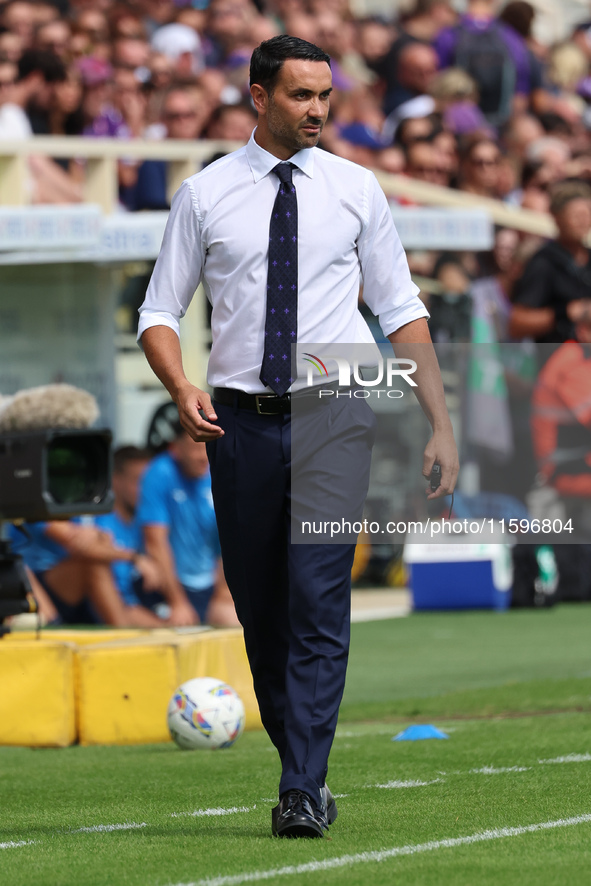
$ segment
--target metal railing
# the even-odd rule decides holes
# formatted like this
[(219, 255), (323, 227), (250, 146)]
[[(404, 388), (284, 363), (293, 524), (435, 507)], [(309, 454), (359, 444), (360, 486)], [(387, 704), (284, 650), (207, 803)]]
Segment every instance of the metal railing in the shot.
[[(85, 169), (83, 195), (86, 202), (98, 204), (107, 215), (117, 207), (118, 178), (117, 163), (121, 160), (143, 160), (154, 159), (168, 162), (168, 193), (170, 198), (184, 179), (195, 173), (206, 159), (219, 152), (228, 152), (239, 147), (241, 143), (217, 140), (185, 141), (176, 140), (148, 141), (140, 139), (89, 138), (79, 137), (37, 136), (28, 140), (0, 140), (0, 206), (23, 206), (30, 202), (30, 175), (27, 168), (27, 157), (38, 155), (55, 158), (74, 158), (84, 161)], [(375, 171), (378, 181), (388, 197), (404, 198), (420, 205), (453, 208), (477, 208), (486, 210), (494, 223), (521, 231), (546, 237), (553, 237), (556, 233), (554, 221), (549, 215), (512, 207), (500, 201), (481, 197), (462, 191), (441, 187), (402, 176)]]

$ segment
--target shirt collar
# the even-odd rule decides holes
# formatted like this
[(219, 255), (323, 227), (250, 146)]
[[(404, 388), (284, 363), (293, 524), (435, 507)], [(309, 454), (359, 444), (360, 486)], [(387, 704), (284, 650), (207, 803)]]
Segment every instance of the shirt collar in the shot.
[[(255, 128), (246, 147), (246, 153), (251, 169), (255, 183), (270, 173), (276, 165), (282, 161), (258, 145), (254, 138)], [(313, 178), (314, 162), (314, 150), (306, 148), (299, 151), (290, 158), (288, 162), (294, 165), (310, 178)]]

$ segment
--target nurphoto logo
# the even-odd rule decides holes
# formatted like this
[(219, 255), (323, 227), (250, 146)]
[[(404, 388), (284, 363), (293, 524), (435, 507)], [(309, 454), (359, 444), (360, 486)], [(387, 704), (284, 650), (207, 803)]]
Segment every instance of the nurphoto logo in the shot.
[[(324, 361), (332, 361), (336, 366), (334, 373), (334, 380), (340, 388), (348, 389), (353, 385), (357, 385), (362, 390), (348, 390), (342, 391), (327, 389), (319, 389), (318, 398), (333, 396), (353, 396), (366, 399), (374, 393), (379, 397), (383, 393), (389, 398), (400, 399), (404, 392), (393, 388), (394, 380), (403, 379), (410, 387), (417, 387), (417, 383), (411, 377), (417, 368), (417, 362), (409, 358), (388, 357), (380, 359), (370, 369), (378, 369), (375, 378), (364, 378), (361, 369), (362, 365), (358, 359), (348, 360), (342, 356), (326, 355), (322, 358), (310, 353), (304, 353), (304, 359), (308, 363), (306, 383), (307, 387), (318, 387), (318, 380), (315, 371), (323, 378), (330, 379), (330, 374)], [(376, 387), (385, 383), (385, 388)], [(368, 367), (364, 366), (366, 373)]]

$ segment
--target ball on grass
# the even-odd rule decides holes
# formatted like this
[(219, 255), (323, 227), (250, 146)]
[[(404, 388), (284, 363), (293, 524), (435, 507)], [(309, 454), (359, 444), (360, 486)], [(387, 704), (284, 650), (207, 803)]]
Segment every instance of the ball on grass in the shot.
[(174, 693), (169, 703), (167, 715), (168, 727), (172, 738), (181, 749), (218, 749), (231, 747), (243, 732), (245, 720), (244, 706), (240, 698), (233, 688), (221, 680), (210, 677), (201, 677), (184, 682)]

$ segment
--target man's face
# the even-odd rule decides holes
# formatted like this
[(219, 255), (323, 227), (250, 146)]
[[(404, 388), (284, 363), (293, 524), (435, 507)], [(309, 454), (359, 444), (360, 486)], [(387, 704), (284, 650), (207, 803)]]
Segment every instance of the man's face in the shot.
[(253, 86), (253, 95), (263, 126), (269, 138), (268, 143), (262, 145), (272, 153), (284, 154), (286, 159), (297, 151), (317, 145), (329, 113), (329, 97), (332, 90), (332, 78), (328, 63), (293, 59), (289, 59), (284, 62), (273, 91), (269, 94), (259, 86)]
[(196, 479), (204, 475), (208, 469), (208, 461), (205, 443), (193, 441), (187, 433), (184, 433), (172, 443), (170, 447), (170, 451), (180, 467), (182, 472), (189, 478)]
[(556, 215), (555, 218), (559, 230), (560, 236), (564, 239), (579, 243), (585, 243), (591, 227), (591, 206), (589, 201), (583, 198), (578, 198), (570, 200)]
[(197, 139), (203, 123), (203, 115), (198, 114), (197, 102), (193, 96), (181, 91), (175, 91), (168, 95), (163, 111), (162, 117), (167, 129), (168, 138), (179, 139)]
[(113, 473), (112, 481), (113, 489), (118, 504), (125, 510), (131, 514), (135, 512), (138, 500), (141, 479), (149, 463), (148, 460), (133, 459), (128, 461), (120, 470)]

